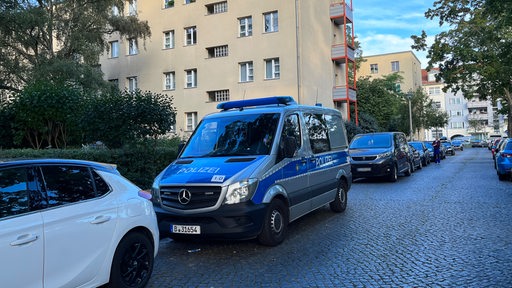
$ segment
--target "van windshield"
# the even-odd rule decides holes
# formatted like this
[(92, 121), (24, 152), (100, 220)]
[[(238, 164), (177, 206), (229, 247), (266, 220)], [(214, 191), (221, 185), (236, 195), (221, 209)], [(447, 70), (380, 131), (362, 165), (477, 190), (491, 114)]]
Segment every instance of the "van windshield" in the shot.
[(387, 148), (391, 147), (391, 135), (385, 134), (375, 134), (371, 135), (356, 135), (352, 141), (349, 148), (351, 149), (372, 148)]
[(181, 158), (192, 157), (236, 156), (253, 155), (264, 155), (269, 154), (275, 137), (280, 115), (279, 113), (256, 114), (245, 114), (241, 113), (240, 115), (204, 119), (199, 125), (189, 141), (182, 154)]

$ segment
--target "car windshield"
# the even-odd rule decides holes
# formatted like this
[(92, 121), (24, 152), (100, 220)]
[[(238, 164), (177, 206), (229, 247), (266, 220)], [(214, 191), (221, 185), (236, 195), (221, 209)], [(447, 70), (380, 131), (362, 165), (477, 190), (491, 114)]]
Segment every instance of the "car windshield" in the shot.
[(385, 134), (369, 134), (365, 135), (356, 135), (352, 141), (349, 148), (353, 149), (368, 148), (387, 148), (391, 147), (391, 135)]
[(451, 147), (451, 144), (448, 142), (442, 142), (443, 145), (447, 147)]
[(187, 144), (183, 151), (182, 158), (193, 157), (232, 156), (255, 155), (262, 155), (269, 154), (276, 134), (280, 114), (276, 113), (268, 113), (264, 114), (242, 114), (234, 116), (225, 117), (209, 118), (204, 119), (199, 125)]
[(421, 143), (415, 142), (411, 142), (410, 145), (412, 145), (415, 149), (419, 151), (423, 151), (423, 145)]
[(452, 141), (452, 144), (455, 145), (461, 145), (462, 143), (462, 142), (458, 140), (456, 140)]
[(433, 149), (433, 147), (432, 143), (428, 142), (424, 142), (424, 143), (428, 149)]

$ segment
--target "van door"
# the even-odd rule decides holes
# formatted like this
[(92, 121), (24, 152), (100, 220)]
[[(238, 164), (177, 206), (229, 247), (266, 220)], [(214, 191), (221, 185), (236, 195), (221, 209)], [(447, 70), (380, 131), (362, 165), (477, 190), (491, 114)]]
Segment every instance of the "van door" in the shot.
[(331, 151), (331, 143), (329, 137), (329, 131), (326, 117), (328, 116), (321, 113), (305, 113), (304, 116), (306, 126), (308, 133), (310, 146), (312, 154), (308, 162), (308, 167), (309, 183), (311, 191), (310, 195), (311, 201), (311, 209), (315, 209), (325, 204), (335, 197), (328, 192), (335, 190), (337, 186), (337, 181), (336, 177), (339, 169), (336, 165), (335, 156)]
[[(303, 211), (309, 210), (309, 194), (309, 181), (307, 173), (308, 171), (308, 160), (304, 151), (302, 143), (302, 139), (301, 126), (298, 113), (286, 116), (284, 123), (279, 146), (279, 152), (277, 166), (282, 166), (282, 173), (283, 177), (280, 183), (286, 190), (290, 204), (290, 221), (296, 218), (296, 215), (301, 215)], [(290, 149), (290, 146), (295, 146), (295, 151), (285, 152), (286, 149)], [(284, 144), (288, 142), (288, 147)]]

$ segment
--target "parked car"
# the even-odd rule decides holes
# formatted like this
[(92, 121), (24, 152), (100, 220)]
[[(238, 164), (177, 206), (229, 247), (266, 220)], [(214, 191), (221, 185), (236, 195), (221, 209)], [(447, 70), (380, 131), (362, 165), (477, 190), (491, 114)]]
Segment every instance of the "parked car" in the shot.
[(487, 142), (486, 144), (483, 140), (479, 139), (473, 138), (470, 140), (471, 147), (486, 147)]
[(498, 147), (502, 139), (500, 138), (493, 140), (491, 146), (490, 144), (490, 148), (492, 155), (493, 159), (495, 159), (495, 154)]
[(410, 177), (412, 170), (409, 152), (409, 147), (404, 133), (400, 132), (382, 132), (380, 133), (357, 134), (352, 140), (349, 146), (349, 153), (351, 157), (351, 165), (353, 178), (368, 178), (385, 177), (388, 181), (393, 182), (397, 181), (398, 175), (400, 172)]
[(455, 155), (455, 151), (452, 145), (451, 146), (451, 142), (447, 141), (442, 141), (441, 143), (443, 147), (444, 145), (445, 151), (445, 155), (453, 155), (451, 156)]
[(452, 140), (451, 143), (454, 149), (457, 150), (463, 151), (464, 150), (463, 141), (461, 140)]
[(499, 180), (506, 180), (511, 178), (512, 174), (512, 138), (506, 138), (500, 146), (499, 151), (497, 151), (495, 160), (497, 173)]
[(427, 166), (431, 161), (432, 155), (431, 157), (430, 152), (425, 143), (420, 141), (412, 141), (408, 143), (413, 146), (420, 154), (420, 157), (422, 162), (422, 166)]
[(415, 147), (410, 144), (409, 145), (410, 161), (413, 173), (417, 169), (422, 169), (423, 165), (420, 153)]
[(154, 260), (159, 247), (159, 233), (154, 210), (150, 200), (151, 194), (142, 190), (120, 175), (114, 165), (86, 161), (57, 159), (41, 159), (0, 162), (0, 223), (2, 228), (0, 232), (0, 277), (3, 287), (97, 287), (108, 283), (112, 287), (143, 287), (148, 281), (152, 272)]

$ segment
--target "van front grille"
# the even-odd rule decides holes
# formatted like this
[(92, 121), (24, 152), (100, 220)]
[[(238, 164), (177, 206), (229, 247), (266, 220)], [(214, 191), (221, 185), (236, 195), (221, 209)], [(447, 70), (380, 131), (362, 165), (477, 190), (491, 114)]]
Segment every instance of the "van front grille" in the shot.
[(176, 209), (187, 210), (205, 208), (214, 206), (218, 202), (221, 192), (221, 186), (164, 186), (160, 188), (160, 196), (163, 206)]

